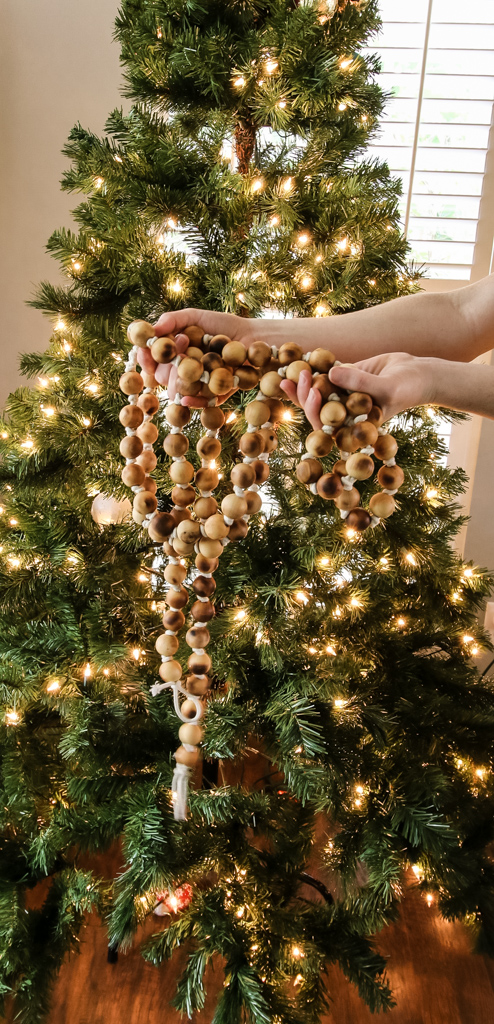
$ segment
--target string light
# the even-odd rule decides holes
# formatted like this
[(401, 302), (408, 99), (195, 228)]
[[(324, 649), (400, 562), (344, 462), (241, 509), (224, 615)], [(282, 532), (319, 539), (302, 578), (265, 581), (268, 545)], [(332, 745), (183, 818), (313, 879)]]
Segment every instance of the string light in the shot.
[(94, 181), (94, 186), (96, 189), (100, 189), (104, 183), (104, 179), (100, 176), (98, 176)]
[(269, 220), (269, 224), (273, 227), (277, 226), (280, 222), (280, 218), (276, 215), (273, 215)]
[(173, 230), (177, 229), (178, 225), (178, 223), (173, 217), (169, 217), (166, 221), (166, 225), (169, 229)]
[(339, 62), (339, 67), (343, 70), (347, 69), (352, 63), (352, 58), (341, 58)]
[(56, 323), (55, 322), (54, 329), (58, 331), (65, 330), (66, 326), (64, 322), (60, 317)]
[(246, 83), (246, 79), (242, 76), (240, 76), (234, 80), (233, 84), (235, 88), (239, 89), (244, 87)]
[(140, 582), (148, 582), (148, 575), (142, 572), (138, 574), (137, 579)]
[(364, 794), (364, 790), (363, 786), (359, 785), (358, 784), (355, 788), (357, 794), (362, 795)]
[(342, 616), (342, 612), (341, 608), (338, 606), (334, 609), (333, 614), (333, 618), (341, 618)]
[(241, 303), (245, 303), (245, 294), (241, 292), (237, 294), (237, 298)]
[(324, 258), (325, 257), (321, 254), (319, 254), (315, 256), (315, 262), (318, 263), (322, 262)]
[(41, 406), (44, 415), (48, 417), (53, 417), (51, 416), (55, 415), (56, 410), (52, 407), (47, 407)]
[(290, 410), (285, 410), (282, 414), (282, 420), (286, 422), (290, 422), (293, 418), (293, 416)]
[(437, 497), (439, 493), (437, 489), (432, 487), (427, 489), (425, 493), (425, 498), (430, 500), (435, 498)]
[(295, 599), (298, 603), (305, 604), (307, 604), (309, 599), (307, 594), (303, 591), (297, 591), (294, 595)]
[(63, 344), (63, 348), (66, 354), (70, 354), (72, 351), (72, 347), (70, 343), (66, 340), (64, 340)]
[(387, 569), (389, 565), (389, 559), (384, 556), (379, 559), (379, 564), (383, 570)]
[(338, 241), (336, 247), (341, 251), (345, 251), (347, 248), (349, 244), (349, 240), (346, 236)]
[(134, 660), (138, 661), (141, 655), (141, 649), (137, 647), (132, 649), (132, 656)]
[(238, 621), (242, 621), (246, 618), (247, 614), (247, 613), (245, 609), (240, 609), (235, 615), (235, 620)]
[(60, 684), (59, 680), (55, 679), (48, 684), (46, 688), (47, 693), (55, 693), (59, 691), (60, 689)]
[(334, 646), (330, 644), (326, 646), (325, 650), (328, 655), (330, 655), (335, 656), (337, 652)]
[(335, 698), (333, 703), (335, 708), (340, 709), (346, 706), (348, 702), (348, 700), (343, 698)]
[(296, 986), (302, 984), (304, 979), (302, 974), (298, 973), (296, 976), (293, 983), (295, 987)]
[(77, 260), (72, 259), (72, 266), (75, 271), (78, 272), (82, 269), (82, 264)]
[(311, 647), (308, 648), (308, 652), (312, 655), (316, 654), (317, 653), (317, 649), (316, 648), (311, 646)]
[(264, 66), (267, 74), (270, 75), (274, 73), (278, 68), (278, 62), (271, 58), (266, 61)]
[(20, 715), (16, 710), (6, 711), (5, 720), (6, 724), (12, 726), (17, 725), (20, 721)]
[(4, 431), (0, 433), (0, 437), (3, 439), (7, 439), (8, 437), (8, 433), (5, 431)]
[(479, 768), (475, 770), (475, 775), (482, 781), (484, 778), (485, 773), (485, 769), (481, 768)]
[(406, 625), (406, 621), (405, 618), (401, 617), (398, 617), (396, 621), (398, 627), (399, 626), (401, 628), (405, 626)]
[(430, 907), (433, 903), (434, 901), (434, 897), (432, 893), (428, 893), (425, 898), (428, 906)]
[(283, 109), (286, 107), (287, 103), (288, 102), (284, 99), (282, 99), (277, 102), (277, 106), (282, 109)]
[(412, 552), (408, 552), (405, 557), (406, 560), (410, 565), (415, 566), (417, 565), (417, 561), (413, 553)]
[(462, 638), (462, 642), (465, 644), (473, 643), (474, 641), (474, 637), (468, 634), (464, 634)]
[(413, 864), (412, 866), (412, 870), (414, 873), (417, 879), (420, 880), (423, 876), (423, 871), (419, 864)]
[(227, 416), (226, 421), (226, 423), (230, 423), (234, 422), (237, 418), (237, 414), (233, 411)]
[(291, 952), (292, 955), (295, 959), (299, 959), (304, 958), (305, 955), (303, 951), (297, 946), (293, 946)]
[(303, 747), (301, 744), (294, 749), (294, 752), (299, 754), (303, 752)]
[(287, 177), (289, 178), (284, 179), (281, 184), (281, 187), (283, 191), (288, 193), (292, 190), (294, 186), (293, 179), (292, 177)]
[(300, 283), (301, 289), (307, 290), (314, 286), (314, 282), (313, 278), (308, 275), (302, 277)]
[(121, 157), (117, 154), (115, 154), (114, 157), (115, 161), (116, 161), (121, 164), (123, 163), (123, 161)]
[(252, 186), (251, 187), (253, 192), (257, 192), (263, 189), (264, 185), (264, 182), (262, 178), (257, 178), (252, 182)]
[(15, 556), (9, 556), (8, 559), (9, 563), (14, 567), (19, 567), (21, 564), (21, 559)]
[(236, 917), (239, 918), (239, 919), (243, 917), (245, 912), (245, 907), (240, 907), (236, 912)]
[(352, 597), (350, 601), (350, 606), (353, 608), (361, 608), (362, 606), (362, 602), (357, 599), (356, 597)]
[(369, 279), (368, 282), (370, 286), (374, 287), (376, 284), (376, 280), (374, 279)]
[(324, 316), (329, 312), (328, 308), (325, 304), (321, 303), (315, 307), (315, 312), (316, 316), (320, 317)]
[(85, 390), (90, 393), (94, 395), (98, 393), (99, 389), (97, 384), (93, 382), (85, 386)]
[(310, 236), (307, 232), (303, 232), (298, 236), (297, 241), (298, 245), (303, 246), (307, 245), (310, 241)]
[(347, 104), (344, 102), (342, 102), (338, 104), (338, 108), (336, 108), (340, 111), (343, 111), (347, 109)]
[(319, 558), (319, 565), (323, 567), (329, 566), (330, 562), (330, 558), (327, 556), (323, 556)]
[(82, 417), (82, 422), (84, 426), (88, 427), (91, 425), (91, 421), (90, 419), (86, 417)]
[(18, 519), (14, 517), (11, 517), (9, 520), (9, 525), (13, 527), (17, 526), (18, 524)]
[(470, 578), (474, 576), (474, 572), (472, 568), (465, 568), (463, 571), (463, 576), (467, 578)]
[(32, 450), (34, 447), (34, 442), (32, 439), (28, 438), (23, 442), (21, 444), (21, 448), (23, 448), (27, 450)]
[(170, 290), (171, 290), (177, 293), (183, 290), (183, 286), (179, 279), (176, 279), (170, 286)]
[(104, 668), (106, 669), (103, 669), (103, 676), (104, 674), (107, 678), (110, 674), (110, 670), (108, 668)]
[(345, 531), (345, 535), (348, 540), (351, 541), (355, 541), (358, 537), (358, 532), (354, 529), (352, 527), (348, 527)]

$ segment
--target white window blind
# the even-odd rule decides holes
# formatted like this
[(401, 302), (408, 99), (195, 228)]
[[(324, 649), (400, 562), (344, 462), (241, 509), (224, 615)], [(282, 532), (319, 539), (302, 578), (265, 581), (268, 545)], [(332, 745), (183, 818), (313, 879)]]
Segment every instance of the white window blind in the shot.
[(382, 31), (368, 51), (378, 53), (382, 62), (381, 85), (391, 96), (386, 108), (380, 131), (367, 151), (387, 161), (391, 170), (402, 178), (404, 191), (401, 211), (404, 230), (410, 242), (412, 259), (427, 266), (429, 277), (468, 281), (471, 273), (494, 97), (494, 0), (414, 0), (413, 5), (396, 0), (381, 0)]

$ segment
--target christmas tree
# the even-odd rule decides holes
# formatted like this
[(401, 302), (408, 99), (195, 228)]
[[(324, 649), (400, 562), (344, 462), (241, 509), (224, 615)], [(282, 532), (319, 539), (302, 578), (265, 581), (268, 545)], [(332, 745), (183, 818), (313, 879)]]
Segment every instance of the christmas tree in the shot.
[[(494, 717), (493, 689), (471, 660), (486, 640), (476, 621), (479, 607), (491, 584), (486, 574), (456, 557), (451, 545), (462, 521), (455, 500), (465, 481), (445, 466), (432, 410), (416, 410), (393, 425), (407, 479), (394, 517), (362, 535), (347, 528), (334, 507), (301, 487), (294, 472), (310, 425), (293, 409), (280, 424), (263, 511), (253, 518), (248, 536), (226, 548), (216, 575), (216, 616), (211, 625), (214, 684), (208, 697), (202, 768), (196, 772), (187, 822), (175, 821), (170, 797), (177, 722), (169, 693), (150, 694), (160, 664), (155, 645), (165, 589), (162, 549), (127, 515), (129, 491), (121, 481), (119, 380), (129, 348), (125, 330), (133, 319), (156, 320), (164, 310), (195, 306), (246, 315), (329, 316), (383, 302), (417, 287), (399, 227), (399, 185), (384, 165), (361, 156), (384, 108), (374, 59), (360, 52), (380, 24), (374, 2), (360, 2), (125, 0), (117, 19), (131, 113), (112, 112), (103, 140), (77, 125), (65, 150), (72, 163), (62, 187), (86, 196), (74, 212), (79, 231), (57, 230), (47, 244), (68, 277), (65, 288), (43, 283), (33, 304), (53, 318), (53, 337), (46, 353), (22, 357), (22, 370), (35, 384), (11, 395), (0, 429), (2, 501), (0, 558), (2, 703), (2, 895), (0, 911), (1, 993), (14, 996), (19, 1019), (30, 1024), (47, 1016), (52, 981), (67, 952), (75, 947), (87, 910), (100, 913), (113, 955), (133, 941), (140, 924), (158, 906), (166, 911), (142, 954), (159, 965), (185, 942), (190, 952), (174, 1005), (189, 1015), (204, 1004), (204, 972), (209, 962), (222, 963), (226, 974), (213, 1023), (316, 1024), (327, 1003), (324, 969), (337, 962), (373, 1011), (392, 1006), (383, 959), (373, 950), (372, 936), (396, 916), (411, 866), (424, 895), (445, 917), (470, 923), (479, 949), (492, 952), (494, 786), (489, 745)], [(237, 456), (248, 394), (240, 391), (228, 400), (222, 438), (222, 494)], [(121, 842), (123, 868), (110, 887), (91, 868), (91, 855)], [(156, 473), (160, 511), (170, 509), (169, 457), (161, 450)], [(45, 881), (44, 898), (33, 910), (30, 891)], [(187, 428), (192, 443), (201, 431), (197, 412)]]

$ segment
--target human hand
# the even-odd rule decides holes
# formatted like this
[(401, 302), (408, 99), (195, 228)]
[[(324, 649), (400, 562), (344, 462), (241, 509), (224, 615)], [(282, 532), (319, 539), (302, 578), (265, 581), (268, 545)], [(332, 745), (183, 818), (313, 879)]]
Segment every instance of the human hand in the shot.
[(334, 366), (330, 371), (329, 376), (332, 383), (350, 391), (358, 391), (368, 393), (381, 408), (384, 422), (401, 412), (414, 407), (435, 402), (435, 389), (440, 360), (420, 357), (398, 352), (379, 355), (350, 365)]
[(321, 392), (312, 387), (312, 374), (309, 370), (300, 372), (298, 383), (285, 379), (280, 382), (280, 386), (292, 403), (303, 409), (307, 418), (315, 430), (320, 429), (322, 425), (319, 415), (322, 402)]

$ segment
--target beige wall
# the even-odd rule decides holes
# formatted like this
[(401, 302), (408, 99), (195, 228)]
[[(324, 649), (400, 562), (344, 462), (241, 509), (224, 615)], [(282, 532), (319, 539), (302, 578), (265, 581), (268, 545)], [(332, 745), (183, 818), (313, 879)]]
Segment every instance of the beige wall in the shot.
[(0, 347), (2, 371), (0, 375), (0, 408), (11, 390), (21, 382), (17, 368), (18, 352), (44, 348), (50, 335), (50, 323), (41, 313), (25, 306), (39, 280), (48, 279), (54, 283), (58, 281), (58, 264), (43, 251), (49, 235), (58, 227), (72, 226), (69, 210), (77, 205), (77, 197), (60, 192), (59, 181), (68, 163), (60, 151), (72, 126), (78, 121), (97, 132), (101, 132), (107, 115), (115, 106), (128, 105), (119, 95), (121, 77), (118, 46), (112, 42), (113, 24), (118, 7), (116, 0), (4, 0), (0, 7), (0, 211), (0, 298), (1, 320)]

